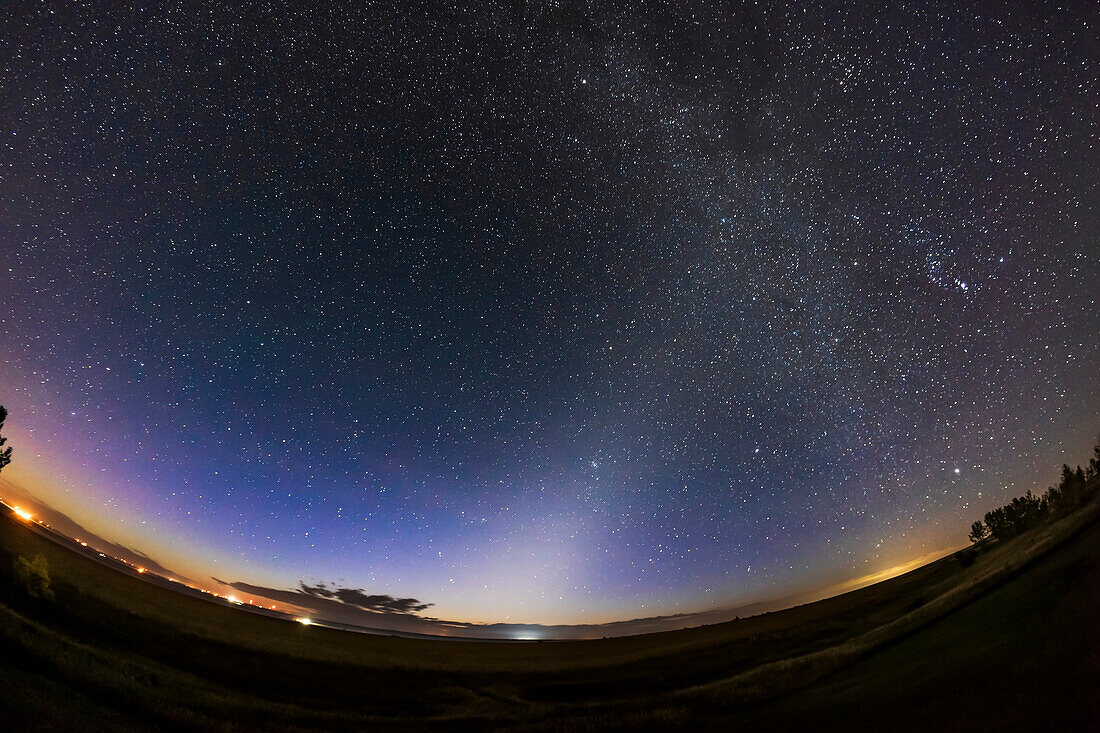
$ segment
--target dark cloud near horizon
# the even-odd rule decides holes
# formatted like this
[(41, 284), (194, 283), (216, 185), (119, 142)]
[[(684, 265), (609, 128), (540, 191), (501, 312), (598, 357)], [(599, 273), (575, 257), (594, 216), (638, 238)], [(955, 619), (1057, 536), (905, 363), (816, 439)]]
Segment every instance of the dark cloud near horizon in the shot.
[(330, 587), (324, 583), (313, 586), (300, 582), (299, 590), (304, 594), (319, 598), (332, 599), (376, 613), (396, 613), (407, 614), (420, 613), (435, 604), (429, 603), (424, 603), (414, 598), (396, 598), (390, 595), (378, 594), (367, 594), (361, 589)]
[[(480, 623), (454, 621), (418, 615), (416, 609), (423, 610), (431, 606), (414, 599), (399, 599), (386, 595), (366, 595), (360, 590), (331, 587), (323, 583), (313, 586), (302, 583), (295, 589), (277, 589), (240, 582), (228, 582), (213, 576), (214, 581), (241, 592), (269, 599), (315, 613), (317, 618), (370, 630), (396, 632), (408, 634), (488, 639), (583, 639), (657, 633), (685, 627), (714, 624), (773, 611), (814, 600), (811, 596), (801, 594), (760, 602), (694, 613), (662, 615), (596, 624)], [(385, 608), (410, 608), (408, 612), (379, 610)], [(346, 602), (340, 598), (344, 597), (361, 602)]]
[(312, 610), (344, 623), (359, 624), (374, 624), (382, 617), (430, 620), (416, 615), (433, 605), (414, 598), (397, 598), (384, 594), (366, 594), (362, 589), (331, 587), (323, 582), (311, 587), (303, 582), (296, 589), (278, 589), (241, 582), (231, 582), (212, 577), (214, 581), (241, 592), (264, 597), (283, 603)]

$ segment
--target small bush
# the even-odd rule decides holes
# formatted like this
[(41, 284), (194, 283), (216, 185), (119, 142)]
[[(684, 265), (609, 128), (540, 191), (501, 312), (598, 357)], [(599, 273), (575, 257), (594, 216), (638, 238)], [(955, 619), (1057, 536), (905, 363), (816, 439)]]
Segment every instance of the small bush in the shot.
[(16, 580), (32, 598), (54, 599), (49, 573), (48, 563), (44, 555), (38, 554), (33, 561), (29, 561), (23, 556), (18, 557), (14, 564), (14, 568)]

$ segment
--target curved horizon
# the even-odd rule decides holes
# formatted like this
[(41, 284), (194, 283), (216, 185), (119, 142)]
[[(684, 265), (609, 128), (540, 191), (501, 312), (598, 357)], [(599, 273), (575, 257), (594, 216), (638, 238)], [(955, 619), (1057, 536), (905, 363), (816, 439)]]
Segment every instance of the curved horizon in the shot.
[(24, 522), (44, 528), (48, 537), (77, 550), (77, 544), (88, 558), (98, 557), (115, 570), (140, 574), (146, 580), (157, 578), (169, 581), (176, 592), (194, 591), (254, 610), (269, 610), (308, 625), (325, 625), (338, 629), (400, 636), (504, 641), (581, 640), (640, 635), (713, 625), (796, 607), (859, 590), (903, 575), (954, 553), (959, 547), (944, 548), (904, 563), (835, 584), (782, 597), (764, 599), (705, 610), (634, 618), (551, 624), (518, 621), (456, 621), (437, 618), (424, 613), (432, 604), (422, 604), (414, 599), (395, 599), (390, 596), (366, 596), (361, 589), (339, 589), (321, 584), (311, 587), (301, 580), (296, 588), (276, 588), (254, 585), (244, 581), (227, 581), (214, 577), (198, 581), (165, 566), (140, 550), (101, 537), (7, 480), (0, 477), (0, 502)]

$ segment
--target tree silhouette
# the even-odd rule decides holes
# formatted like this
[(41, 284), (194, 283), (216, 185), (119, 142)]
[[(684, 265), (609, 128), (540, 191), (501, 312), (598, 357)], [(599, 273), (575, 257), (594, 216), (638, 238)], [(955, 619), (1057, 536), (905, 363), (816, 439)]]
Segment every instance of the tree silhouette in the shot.
[(986, 526), (993, 537), (1000, 541), (1006, 540), (1012, 538), (1016, 533), (1015, 525), (1009, 515), (1010, 504), (1005, 506), (991, 511), (986, 514), (984, 520)]
[(1083, 475), (1079, 478), (1078, 472), (1076, 472), (1067, 464), (1063, 464), (1061, 479), (1059, 487), (1064, 497), (1066, 504), (1071, 507), (1077, 506), (1081, 501), (1085, 486), (1084, 485)]
[(1094, 448), (1094, 455), (1086, 469), (1079, 465), (1074, 468), (1063, 463), (1059, 485), (1049, 487), (1041, 497), (1036, 497), (1029, 489), (1024, 496), (1014, 498), (1010, 503), (986, 513), (984, 522), (973, 522), (969, 536), (973, 543), (977, 544), (990, 537), (999, 541), (1004, 541), (1069, 513), (1100, 493), (1100, 444)]
[(972, 524), (969, 535), (969, 539), (974, 543), (979, 543), (986, 539), (991, 535), (989, 530), (982, 521), (977, 521)]
[[(0, 433), (0, 470), (10, 463), (13, 447), (2, 448), (8, 440)], [(0, 405), (0, 431), (2, 431), (4, 422), (8, 414), (6, 409)]]

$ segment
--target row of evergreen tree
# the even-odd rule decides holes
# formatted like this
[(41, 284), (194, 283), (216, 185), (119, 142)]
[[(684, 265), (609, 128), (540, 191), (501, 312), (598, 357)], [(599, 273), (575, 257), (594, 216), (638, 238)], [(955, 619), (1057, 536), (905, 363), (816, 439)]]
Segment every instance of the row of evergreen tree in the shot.
[(998, 540), (1007, 540), (1035, 527), (1064, 515), (1086, 502), (1100, 489), (1100, 444), (1094, 448), (1095, 455), (1084, 469), (1079, 465), (1074, 469), (1064, 463), (1059, 484), (1048, 488), (1041, 497), (1037, 497), (1029, 490), (1024, 496), (1014, 498), (1010, 503), (986, 513), (984, 521), (977, 521), (972, 524), (969, 537), (972, 542), (979, 543), (991, 538)]

